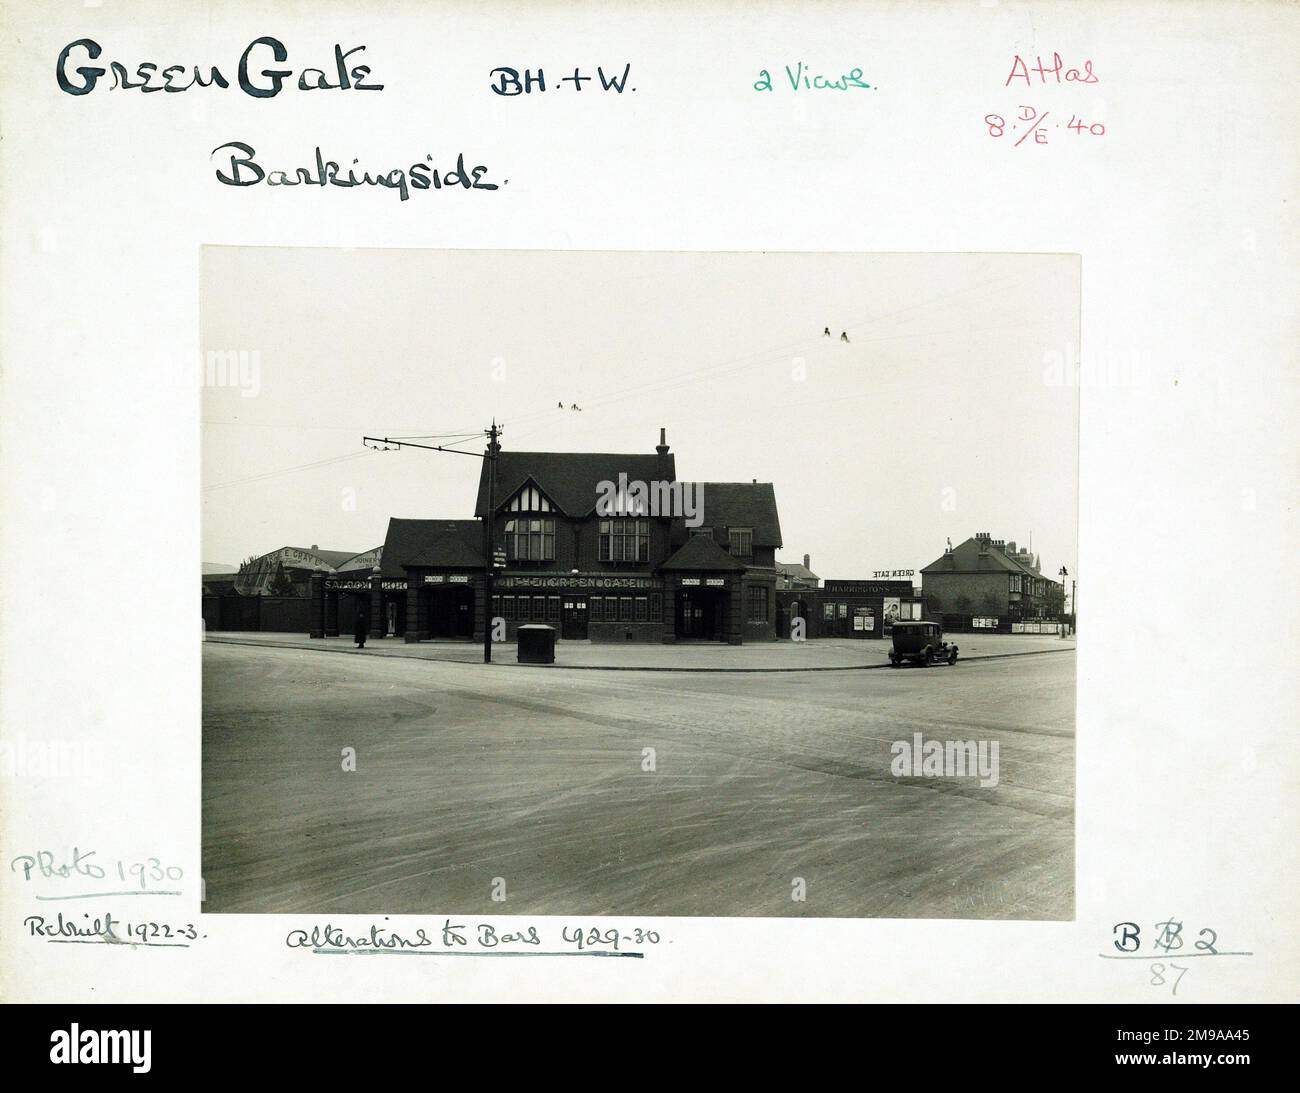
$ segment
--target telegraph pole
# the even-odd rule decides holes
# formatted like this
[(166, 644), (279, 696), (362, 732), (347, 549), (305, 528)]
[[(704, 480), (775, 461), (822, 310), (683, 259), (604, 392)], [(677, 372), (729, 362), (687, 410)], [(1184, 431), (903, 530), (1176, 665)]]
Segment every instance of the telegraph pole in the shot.
[(484, 663), (491, 663), (492, 643), (492, 623), (491, 608), (495, 561), (495, 506), (496, 460), (500, 447), (498, 439), (504, 430), (493, 419), (491, 427), (483, 432), (488, 438), (487, 452), (481, 454), (446, 445), (433, 445), (418, 443), (409, 439), (363, 436), (363, 445), (375, 450), (386, 451), (409, 447), (449, 454), (462, 454), (486, 461), (488, 480), (488, 510), (485, 521), (484, 534), (485, 563), (483, 624), (484, 642)]
[(485, 577), (483, 626), (484, 642), (484, 664), (491, 664), (492, 648), (492, 614), (491, 610), (495, 571), (495, 498), (497, 454), (499, 450), (498, 437), (500, 432), (494, 418), (488, 433), (489, 442), (487, 451), (488, 503), (484, 529), (486, 570)]

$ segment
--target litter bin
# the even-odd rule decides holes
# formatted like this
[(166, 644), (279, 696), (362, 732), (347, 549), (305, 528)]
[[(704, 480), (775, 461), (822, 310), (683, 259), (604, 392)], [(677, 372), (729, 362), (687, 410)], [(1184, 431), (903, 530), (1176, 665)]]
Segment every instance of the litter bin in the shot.
[(530, 624), (517, 628), (517, 659), (519, 663), (544, 664), (554, 664), (556, 632), (554, 627), (546, 625)]

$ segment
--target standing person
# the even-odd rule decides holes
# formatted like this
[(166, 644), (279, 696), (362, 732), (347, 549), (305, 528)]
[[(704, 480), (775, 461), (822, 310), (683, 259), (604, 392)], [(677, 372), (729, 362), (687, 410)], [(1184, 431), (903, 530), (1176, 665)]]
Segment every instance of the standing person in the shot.
[(356, 621), (354, 628), (354, 639), (356, 644), (359, 649), (363, 650), (368, 632), (368, 619), (364, 612), (359, 612)]

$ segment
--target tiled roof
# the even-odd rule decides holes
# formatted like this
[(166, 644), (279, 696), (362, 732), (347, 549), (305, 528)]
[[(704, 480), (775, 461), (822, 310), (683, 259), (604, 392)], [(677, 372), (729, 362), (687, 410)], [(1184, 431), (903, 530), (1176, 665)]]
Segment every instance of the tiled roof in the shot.
[(993, 572), (1022, 573), (1024, 568), (1007, 557), (997, 548), (991, 545), (986, 552), (981, 553), (980, 540), (971, 537), (920, 570), (923, 573), (966, 573)]
[(776, 570), (781, 574), (789, 577), (810, 580), (819, 580), (820, 578), (807, 567), (800, 563), (788, 563), (777, 561)]
[(996, 543), (991, 543), (985, 552), (981, 553), (980, 540), (973, 537), (964, 541), (952, 550), (921, 569), (921, 574), (1004, 572), (1020, 575), (1028, 575), (1036, 579), (1052, 580), (1043, 574), (1034, 570), (1011, 555), (1006, 554)]
[(478, 520), (413, 519), (391, 518), (382, 554), (381, 573), (384, 578), (403, 578), (407, 576), (405, 566), (417, 566), (459, 568), (484, 568), (482, 549), (483, 527)]
[(690, 537), (685, 544), (660, 566), (663, 571), (704, 571), (735, 572), (744, 571), (746, 567), (717, 545), (712, 538), (705, 535), (696, 535)]
[(719, 531), (725, 527), (753, 528), (753, 545), (778, 548), (782, 545), (781, 530), (772, 483), (746, 482), (719, 483), (701, 483), (700, 503), (702, 507), (702, 525)]
[[(497, 473), (495, 499), (498, 508), (505, 504), (530, 480), (568, 517), (582, 517), (592, 513), (601, 494), (597, 486), (604, 481), (617, 483), (621, 472), (630, 481), (652, 482), (663, 478), (670, 481), (675, 479), (675, 457), (670, 453), (665, 456), (665, 470), (661, 473), (658, 455), (641, 453), (555, 453), (502, 450), (497, 456)], [(488, 509), (488, 465), (486, 459), (482, 467), (475, 513), (481, 517)]]

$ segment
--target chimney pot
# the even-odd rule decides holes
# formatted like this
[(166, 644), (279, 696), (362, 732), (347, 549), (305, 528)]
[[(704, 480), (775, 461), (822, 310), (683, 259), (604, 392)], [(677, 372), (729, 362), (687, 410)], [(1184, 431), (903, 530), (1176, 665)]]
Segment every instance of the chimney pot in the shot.
[(803, 561), (804, 567), (810, 570), (810, 555), (806, 553), (803, 557)]

